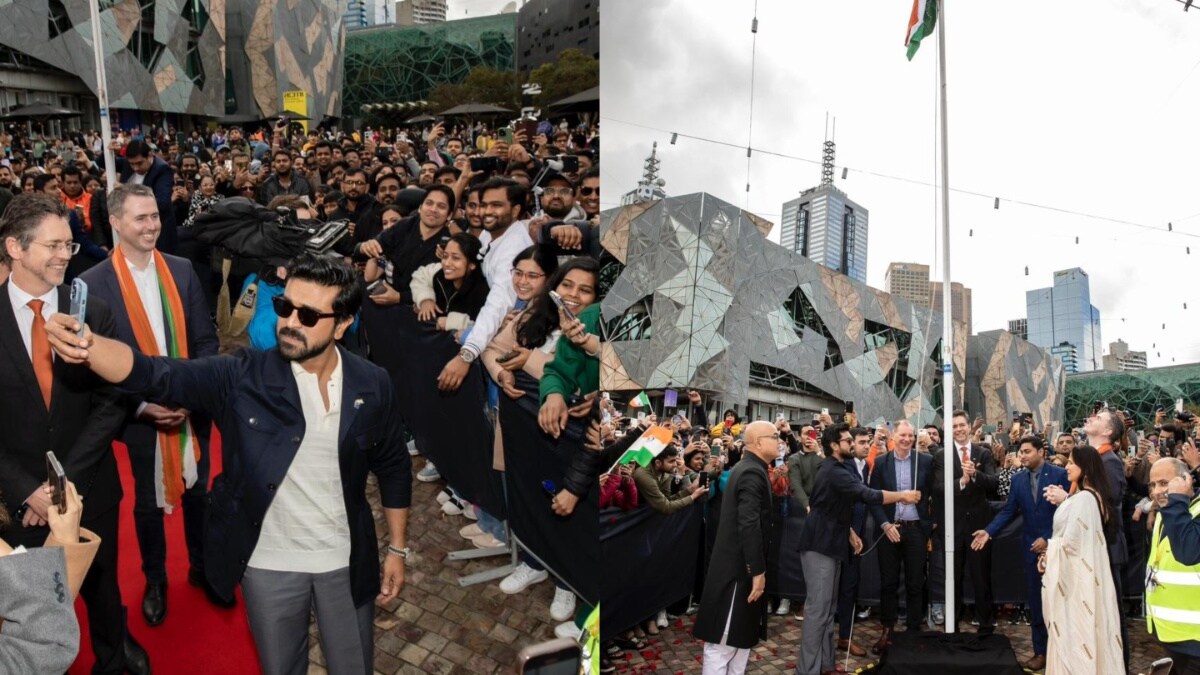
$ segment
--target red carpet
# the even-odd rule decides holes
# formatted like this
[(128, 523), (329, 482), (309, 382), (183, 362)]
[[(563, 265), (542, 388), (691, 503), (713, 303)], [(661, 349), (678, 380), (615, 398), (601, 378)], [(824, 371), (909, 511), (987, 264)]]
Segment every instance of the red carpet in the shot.
[[(125, 447), (119, 443), (114, 445), (124, 492), (120, 518), (119, 581), (132, 635), (149, 653), (153, 672), (157, 675), (195, 674), (252, 674), (260, 671), (239, 590), (237, 607), (230, 610), (219, 609), (208, 602), (203, 592), (187, 583), (188, 563), (181, 510), (165, 518), (167, 542), (168, 614), (164, 623), (156, 627), (147, 626), (141, 612), (141, 601), (145, 584), (135, 532), (133, 516), (134, 485)], [(94, 661), (89, 641), (86, 612), (81, 600), (77, 600), (76, 608), (81, 630), (80, 654), (70, 670), (70, 675), (87, 675)], [(211, 477), (221, 471), (219, 436), (213, 431)]]

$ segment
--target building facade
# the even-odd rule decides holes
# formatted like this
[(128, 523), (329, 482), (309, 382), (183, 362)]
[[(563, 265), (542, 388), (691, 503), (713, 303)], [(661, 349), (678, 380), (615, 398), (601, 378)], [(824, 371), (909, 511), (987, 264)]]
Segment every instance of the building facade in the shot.
[[(446, 22), (447, 18), (448, 5), (447, 0), (402, 0), (395, 5), (395, 24), (403, 26), (423, 25)], [(383, 2), (390, 2), (390, 0), (379, 0)]]
[(1054, 272), (1054, 286), (1028, 291), (1026, 295), (1028, 340), (1041, 348), (1065, 355), (1072, 353), (1066, 348), (1066, 344), (1074, 349), (1073, 355), (1074, 365), (1065, 363), (1071, 373), (1099, 370), (1102, 366), (1100, 312), (1091, 302), (1088, 274), (1078, 267)]
[(1024, 340), (1028, 340), (1028, 334), (1027, 319), (1021, 318), (1023, 319), (1017, 319), (1009, 320), (1008, 325), (1008, 332), (1009, 332)]
[(513, 70), (516, 51), (516, 14), (501, 14), (490, 16), (415, 26), (382, 26), (353, 31), (347, 35), (345, 46), (345, 108), (347, 116), (359, 116), (363, 105), (424, 101), (439, 84), (457, 84), (462, 82), (475, 66), (486, 66), (501, 70)]
[(1092, 412), (1097, 401), (1106, 401), (1110, 407), (1132, 412), (1135, 420), (1135, 428), (1147, 428), (1153, 425), (1156, 408), (1161, 405), (1171, 417), (1177, 406), (1195, 413), (1200, 413), (1200, 364), (1185, 364), (1126, 372), (1095, 372), (1069, 376), (1066, 380), (1065, 423), (1079, 427)]
[(517, 13), (517, 48), (516, 69), (528, 73), (542, 64), (555, 62), (561, 52), (567, 49), (574, 49), (598, 59), (600, 51), (600, 0), (526, 0)]
[[(943, 311), (943, 282), (930, 281), (930, 269), (928, 265), (912, 263), (890, 263), (885, 274), (885, 291), (921, 307), (930, 309), (939, 314)], [(951, 306), (952, 320), (965, 323), (969, 334), (973, 333), (971, 289), (957, 282), (951, 282)]]
[[(953, 321), (960, 321), (967, 325), (968, 334), (973, 334), (972, 308), (972, 294), (971, 289), (957, 282), (951, 282), (951, 313)], [(934, 281), (929, 283), (930, 308), (936, 313), (942, 313), (944, 305), (943, 283)]]
[(1109, 344), (1109, 353), (1103, 356), (1103, 370), (1110, 372), (1125, 372), (1147, 370), (1147, 352), (1130, 350), (1128, 345), (1121, 340)]
[[(781, 412), (791, 419), (825, 408), (841, 412), (845, 401), (853, 401), (861, 422), (868, 424), (905, 418), (919, 424), (940, 421), (942, 405), (942, 317), (835, 272), (766, 239), (773, 224), (720, 199), (701, 193), (627, 205), (601, 213), (601, 243), (613, 258), (601, 271), (603, 344), (601, 360), (601, 387), (612, 392), (696, 388), (723, 406), (745, 410), (755, 417)], [(1040, 423), (1054, 417), (1062, 397), (1048, 392), (1062, 383), (1049, 355), (1024, 342), (1014, 348), (1011, 341), (989, 345), (1002, 367), (982, 370), (1021, 396)], [(953, 324), (955, 405), (962, 403), (967, 370), (968, 338), (964, 324)], [(1020, 349), (1021, 363), (1007, 361), (1011, 349)]]
[(848, 198), (846, 194), (833, 185), (829, 184), (805, 190), (799, 198), (784, 203), (781, 212), (781, 245), (789, 250), (865, 284), (867, 267), (868, 211)]

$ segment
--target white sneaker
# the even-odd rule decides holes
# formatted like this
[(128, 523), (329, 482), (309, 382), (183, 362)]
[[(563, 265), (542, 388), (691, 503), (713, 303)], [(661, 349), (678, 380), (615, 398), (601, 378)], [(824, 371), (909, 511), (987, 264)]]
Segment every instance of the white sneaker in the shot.
[(658, 611), (656, 619), (656, 625), (660, 628), (666, 628), (668, 625), (668, 621), (667, 614), (665, 609)]
[(515, 594), (519, 593), (534, 583), (539, 583), (548, 579), (548, 574), (545, 570), (539, 571), (535, 570), (524, 563), (520, 563), (514, 570), (500, 582), (499, 586), (501, 591), (507, 594)]
[(453, 494), (448, 489), (444, 488), (436, 495), (436, 501), (440, 504), (444, 504), (452, 498)]
[(455, 498), (450, 498), (444, 503), (442, 505), (441, 509), (444, 514), (454, 516), (463, 514), (463, 508), (464, 506), (462, 502)]
[(775, 612), (775, 615), (779, 616), (783, 616), (787, 615), (790, 611), (790, 600), (786, 598), (781, 599), (778, 607)]
[(470, 540), (486, 533), (475, 523), (459, 529), (459, 534), (464, 538)]
[(464, 503), (462, 510), (462, 515), (473, 521), (478, 519), (475, 507), (469, 503)]
[(408, 453), (412, 456), (416, 456), (420, 455), (420, 452), (416, 446), (414, 438), (407, 443), (407, 447)]
[[(556, 588), (554, 597), (550, 607), (550, 613), (553, 620), (561, 622), (566, 621), (574, 615), (576, 603), (576, 599), (574, 594), (568, 590), (561, 588)], [(573, 622), (570, 626), (574, 626)]]
[(420, 482), (434, 482), (440, 479), (441, 477), (435, 465), (431, 462), (427, 461), (425, 465), (418, 473), (416, 477)]
[(503, 547), (504, 543), (489, 533), (484, 532), (480, 535), (472, 538), (471, 540), (474, 546), (481, 549)]
[(556, 637), (565, 639), (578, 640), (582, 632), (573, 621), (567, 621), (557, 625), (554, 630)]

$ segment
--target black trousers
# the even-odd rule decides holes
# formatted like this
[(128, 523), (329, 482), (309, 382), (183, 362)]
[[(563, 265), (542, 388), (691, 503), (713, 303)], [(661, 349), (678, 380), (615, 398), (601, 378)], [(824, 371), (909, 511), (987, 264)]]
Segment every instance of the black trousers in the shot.
[(1128, 630), (1126, 624), (1126, 611), (1123, 587), (1124, 577), (1124, 563), (1110, 563), (1110, 567), (1116, 593), (1118, 610), (1120, 621), (1120, 629), (1122, 641), (1123, 655), (1125, 666), (1128, 671), (1130, 661), (1130, 650)]
[(1190, 656), (1173, 650), (1168, 646), (1162, 643), (1158, 643), (1163, 645), (1168, 656), (1172, 658), (1174, 662), (1169, 675), (1200, 675), (1200, 657)]
[(975, 615), (980, 624), (979, 631), (983, 633), (990, 633), (994, 631), (995, 615), (991, 580), (992, 552), (990, 541), (980, 552), (969, 549), (973, 537), (966, 534), (956, 536), (955, 555), (955, 576), (956, 624), (961, 623), (964, 605), (963, 597), (964, 567), (971, 578), (975, 603)]
[[(157, 506), (155, 466), (157, 450), (153, 439), (142, 438), (127, 443), (130, 462), (135, 484), (135, 501), (133, 511), (137, 538), (142, 560), (142, 569), (148, 583), (166, 583), (166, 541), (163, 510)], [(193, 487), (184, 491), (181, 498), (182, 514), (190, 566), (198, 571), (203, 570), (203, 536), (207, 502), (210, 460), (209, 455), (209, 430), (196, 430), (201, 452), (197, 468), (197, 480)]]
[(859, 584), (861, 557), (852, 554), (849, 561), (842, 566), (842, 570), (839, 580), (839, 587), (836, 616), (839, 627), (838, 639), (843, 640), (850, 639), (852, 624), (854, 620), (855, 607)]
[[(91, 643), (95, 659), (92, 674), (121, 675), (125, 669), (124, 648), (127, 626), (119, 589), (117, 564), (119, 507), (115, 506), (101, 514), (89, 514), (85, 508), (80, 526), (95, 533), (102, 541), (79, 591), (87, 610)], [(4, 537), (14, 546), (41, 547), (49, 533), (48, 527), (25, 528), (17, 527)]]
[(899, 598), (898, 593), (900, 569), (904, 571), (907, 620), (906, 625), (911, 629), (919, 629), (924, 620), (925, 567), (928, 553), (926, 535), (919, 522), (899, 524), (900, 541), (894, 544), (884, 535), (878, 546), (878, 557), (881, 581), (880, 591), (881, 613), (881, 625), (886, 628), (893, 628), (897, 619)]

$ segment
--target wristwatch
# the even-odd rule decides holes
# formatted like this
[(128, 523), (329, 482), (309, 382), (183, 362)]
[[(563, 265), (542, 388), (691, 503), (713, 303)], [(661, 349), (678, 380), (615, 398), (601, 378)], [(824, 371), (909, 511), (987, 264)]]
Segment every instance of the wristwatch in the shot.
[(398, 556), (406, 560), (411, 553), (411, 549), (409, 547), (399, 548), (389, 545), (387, 547), (388, 553)]
[(473, 362), (476, 358), (475, 353), (468, 349), (464, 348), (458, 353), (458, 357), (464, 361), (469, 364)]

